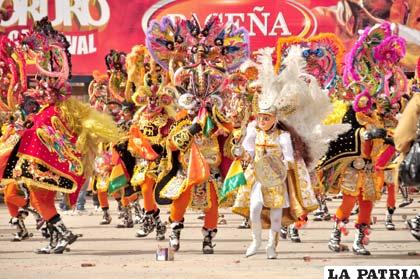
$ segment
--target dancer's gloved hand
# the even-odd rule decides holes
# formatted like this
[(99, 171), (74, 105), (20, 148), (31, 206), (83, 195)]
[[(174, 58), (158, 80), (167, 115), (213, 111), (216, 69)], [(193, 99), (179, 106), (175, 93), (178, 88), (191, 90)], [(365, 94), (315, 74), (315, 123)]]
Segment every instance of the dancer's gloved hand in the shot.
[(365, 132), (364, 137), (365, 140), (368, 140), (381, 138), (385, 138), (387, 134), (387, 131), (385, 129), (381, 128), (375, 128)]
[(198, 123), (193, 123), (192, 125), (188, 127), (188, 131), (193, 135), (197, 134), (202, 131), (202, 128), (200, 124)]
[(395, 145), (394, 141), (392, 137), (387, 137), (384, 139), (384, 143), (386, 144), (395, 146)]

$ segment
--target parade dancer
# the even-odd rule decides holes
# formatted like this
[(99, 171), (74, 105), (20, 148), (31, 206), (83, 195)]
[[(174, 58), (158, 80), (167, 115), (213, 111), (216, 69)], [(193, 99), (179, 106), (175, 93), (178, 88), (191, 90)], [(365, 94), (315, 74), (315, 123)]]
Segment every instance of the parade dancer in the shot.
[[(129, 81), (126, 64), (126, 53), (116, 50), (112, 50), (106, 55), (105, 60), (107, 68), (108, 78), (107, 92), (109, 97), (107, 108), (117, 124), (124, 132), (124, 137), (121, 138), (119, 142), (111, 147), (112, 153), (112, 163), (113, 167), (109, 179), (108, 192), (113, 194), (118, 193), (121, 197), (121, 223), (117, 224), (116, 228), (132, 228), (135, 222), (137, 222), (141, 219), (142, 211), (138, 202), (139, 197), (138, 190), (130, 184), (130, 180), (133, 174), (135, 163), (135, 159), (128, 149), (128, 132), (131, 126), (133, 117), (135, 110), (135, 106), (132, 102), (130, 92), (125, 89)], [(133, 220), (132, 209), (134, 209), (135, 217)]]
[[(101, 112), (105, 112), (112, 116), (115, 123), (124, 123), (122, 96), (126, 98), (127, 94), (121, 92), (126, 78), (128, 83), (131, 76), (119, 72), (123, 72), (125, 68), (122, 64), (125, 60), (125, 53), (112, 50), (105, 58), (107, 69), (107, 74), (102, 74), (98, 71), (93, 72), (93, 79), (89, 85), (88, 91), (89, 95), (89, 102), (93, 108)], [(103, 216), (100, 225), (107, 225), (111, 223), (112, 218), (109, 212), (108, 187), (112, 170), (112, 161), (109, 154), (112, 147), (100, 143), (101, 154), (95, 160), (95, 176), (90, 179), (91, 189), (96, 193), (99, 205), (103, 213)], [(121, 191), (115, 191), (112, 195), (118, 204), (119, 219), (123, 219), (125, 215), (122, 205)], [(113, 86), (115, 93), (115, 85), (110, 84), (111, 77), (114, 83), (122, 84), (118, 87), (118, 94), (111, 94), (110, 86)], [(131, 117), (126, 117), (129, 122)], [(136, 217), (137, 221), (141, 218)], [(126, 227), (124, 224), (122, 227)]]
[[(281, 231), (282, 224), (288, 225), (296, 221), (305, 219), (306, 215), (317, 208), (317, 202), (311, 184), (308, 167), (314, 167), (312, 160), (318, 160), (328, 147), (327, 143), (329, 139), (335, 138), (337, 131), (348, 128), (338, 125), (334, 127), (336, 131), (328, 131), (322, 123), (322, 118), (333, 109), (326, 95), (321, 91), (315, 78), (307, 74), (302, 70), (305, 66), (299, 47), (293, 45), (285, 62), (285, 68), (278, 76), (275, 72), (271, 56), (272, 50), (268, 49), (262, 50), (259, 59), (261, 66), (259, 73), (259, 82), (263, 90), (258, 97), (258, 112), (256, 122), (251, 122), (248, 126), (243, 146), (251, 163), (244, 173), (252, 173), (247, 178), (247, 185), (251, 186), (250, 201), (250, 216), (253, 240), (246, 252), (247, 257), (254, 255), (261, 244), (261, 214), (264, 206), (270, 209), (270, 225), (269, 240), (266, 249), (268, 259), (276, 259), (277, 234)], [(320, 112), (321, 107), (325, 113)]]
[[(416, 138), (420, 116), (420, 70), (420, 58), (417, 63), (416, 75), (412, 82), (411, 87), (412, 98), (411, 99), (404, 110), (397, 126), (395, 130), (394, 136), (395, 146), (397, 151), (401, 152), (403, 156), (409, 152), (411, 145)], [(410, 219), (406, 221), (407, 226), (409, 227), (410, 231), (414, 238), (420, 241), (420, 214), (418, 213), (415, 217)]]
[[(392, 149), (388, 134), (384, 126), (384, 121), (380, 105), (381, 98), (389, 99), (390, 105), (398, 102), (401, 96), (407, 89), (407, 82), (404, 74), (396, 64), (405, 54), (405, 42), (397, 36), (393, 35), (390, 23), (386, 23), (366, 28), (346, 58), (343, 80), (345, 85), (349, 86), (355, 96), (352, 106), (343, 120), (352, 123), (352, 130), (345, 134), (332, 144), (321, 166), (333, 166), (336, 178), (343, 194), (343, 200), (336, 212), (334, 226), (328, 246), (332, 251), (337, 252), (348, 250), (347, 246), (341, 245), (341, 235), (356, 202), (358, 202), (359, 208), (358, 217), (356, 223), (356, 234), (352, 249), (355, 255), (371, 255), (366, 247), (370, 228), (372, 210), (375, 201), (379, 199), (384, 181), (384, 174), (378, 163), (380, 158), (386, 162), (391, 159)], [(378, 66), (373, 69), (369, 67), (373, 62)]]
[[(166, 74), (159, 64), (153, 61), (145, 46), (136, 46), (128, 56), (130, 59), (128, 64), (139, 67), (143, 66), (145, 69), (139, 70), (143, 73), (143, 83), (134, 83), (134, 94), (132, 98), (134, 102), (139, 108), (134, 117), (132, 125), (129, 132), (129, 142), (128, 147), (130, 151), (136, 158), (136, 163), (133, 176), (131, 179), (131, 184), (136, 187), (140, 187), (144, 201), (144, 213), (143, 217), (140, 221), (140, 228), (135, 235), (138, 237), (145, 237), (151, 233), (156, 229), (156, 240), (164, 240), (165, 236), (166, 228), (160, 217), (160, 210), (155, 198), (155, 192), (157, 184), (168, 174), (168, 164), (172, 164), (171, 159), (166, 151), (166, 142), (171, 126), (174, 121), (170, 114), (174, 114), (174, 110), (170, 108), (174, 95), (174, 90), (169, 92), (169, 87), (166, 87)], [(132, 83), (128, 85), (132, 88)]]
[[(116, 126), (107, 123), (111, 120), (104, 115), (99, 114), (70, 96), (68, 80), (71, 76), (71, 70), (70, 55), (68, 51), (69, 44), (63, 35), (54, 30), (46, 17), (41, 20), (37, 22), (31, 31), (20, 39), (20, 44), (28, 57), (34, 61), (37, 69), (40, 73), (40, 78), (35, 88), (15, 93), (33, 97), (43, 108), (34, 117), (29, 128), (25, 129), (22, 135), (17, 152), (18, 160), (13, 170), (13, 179), (26, 185), (30, 191), (31, 202), (45, 220), (50, 234), (50, 243), (44, 248), (38, 249), (36, 253), (63, 253), (67, 246), (78, 239), (64, 224), (55, 207), (55, 192), (72, 193), (71, 202), (75, 202), (79, 189), (83, 184), (86, 176), (90, 175), (92, 169), (91, 164), (97, 150), (98, 141), (108, 142), (119, 139), (119, 132)], [(47, 59), (43, 52), (48, 52), (51, 59)], [(25, 71), (18, 73), (25, 75)]]
[[(130, 180), (133, 175), (136, 160), (132, 153), (130, 152), (128, 147), (129, 143), (129, 132), (132, 122), (135, 110), (135, 106), (132, 102), (123, 101), (121, 110), (122, 116), (117, 124), (124, 132), (124, 136), (120, 142), (112, 147), (112, 163), (114, 166), (111, 172), (109, 186), (109, 193), (121, 192), (122, 219), (121, 223), (117, 224), (117, 228), (130, 228), (134, 227), (133, 213), (131, 209), (134, 209), (135, 217), (139, 220), (141, 220), (142, 210), (138, 202), (140, 189), (138, 189), (131, 184)], [(125, 178), (121, 180), (119, 179), (121, 175)]]
[[(22, 183), (18, 183), (13, 176), (13, 170), (18, 160), (17, 153), (19, 146), (20, 139), (25, 130), (30, 127), (33, 116), (40, 108), (39, 104), (32, 98), (19, 96), (18, 92), (26, 89), (26, 76), (17, 74), (25, 71), (25, 63), (23, 51), (19, 50), (17, 44), (2, 36), (0, 44), (2, 54), (1, 58), (1, 78), (4, 83), (4, 92), (2, 91), (0, 102), (0, 111), (4, 113), (5, 121), (2, 126), (2, 134), (0, 138), (1, 151), (0, 154), (0, 185), (4, 187), (4, 199), (9, 211), (11, 217), (10, 224), (16, 227), (17, 231), (14, 235), (12, 241), (20, 241), (28, 238), (31, 234), (27, 230), (24, 221), (30, 212), (34, 215), (37, 224), (36, 228), (40, 229), (45, 222), (36, 210), (30, 207), (29, 189)], [(11, 69), (13, 78), (9, 77)]]
[(177, 251), (180, 247), (180, 233), (184, 226), (184, 215), (188, 206), (205, 212), (204, 225), (202, 229), (203, 237), (202, 250), (204, 254), (214, 254), (214, 247), (213, 240), (217, 232), (218, 208), (218, 197), (217, 193), (221, 183), (221, 172), (220, 167), (223, 160), (223, 151), (220, 146), (223, 137), (227, 136), (231, 130), (230, 124), (221, 111), (223, 105), (218, 93), (226, 77), (225, 72), (236, 70), (249, 54), (248, 35), (247, 31), (230, 24), (225, 26), (216, 16), (212, 16), (206, 22), (204, 26), (200, 26), (197, 19), (185, 20), (180, 19), (174, 22), (168, 17), (163, 18), (160, 22), (153, 21), (148, 29), (146, 42), (153, 59), (170, 72), (173, 84), (179, 93), (178, 104), (186, 113), (177, 117), (168, 136), (168, 148), (178, 160), (180, 166), (175, 177), (166, 184), (159, 195), (173, 200), (170, 211), (171, 230), (170, 241), (170, 246)]
[(385, 228), (388, 230), (395, 230), (395, 225), (393, 222), (393, 214), (395, 213), (396, 205), (396, 197), (397, 191), (395, 174), (397, 174), (396, 169), (396, 165), (394, 162), (396, 151), (394, 145), (394, 143), (391, 138), (398, 123), (396, 116), (399, 111), (398, 106), (392, 106), (388, 97), (380, 97), (376, 102), (376, 108), (375, 112), (381, 120), (374, 123), (375, 127), (383, 129), (383, 132), (387, 134), (390, 138), (386, 138), (382, 147), (377, 153), (375, 157), (375, 169), (380, 172), (383, 177), (384, 188), (386, 188), (387, 196), (386, 203), (387, 209), (385, 221)]

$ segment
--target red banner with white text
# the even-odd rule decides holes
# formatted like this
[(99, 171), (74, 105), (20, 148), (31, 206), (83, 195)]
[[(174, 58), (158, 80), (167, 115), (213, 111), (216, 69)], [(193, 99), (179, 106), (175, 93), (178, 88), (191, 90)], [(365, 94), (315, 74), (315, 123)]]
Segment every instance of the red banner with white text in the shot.
[[(388, 1), (384, 0), (364, 0), (361, 6), (360, 1), (350, 0), (216, 0), (209, 1), (197, 0), (133, 0), (127, 1), (112, 0), (8, 0), (13, 3), (14, 13), (9, 20), (1, 22), (0, 31), (5, 33), (11, 38), (17, 37), (18, 32), (25, 32), (34, 21), (48, 15), (55, 28), (66, 35), (71, 45), (73, 75), (90, 75), (95, 68), (105, 72), (104, 56), (112, 49), (129, 52), (134, 44), (144, 44), (146, 27), (150, 21), (168, 15), (188, 18), (194, 13), (201, 23), (213, 14), (218, 14), (224, 23), (230, 21), (249, 29), (252, 48), (255, 50), (262, 47), (274, 47), (278, 38), (296, 35), (305, 37), (324, 32), (331, 32), (340, 35), (348, 49), (357, 37), (357, 30), (384, 20), (396, 23), (400, 34), (409, 42), (407, 56), (403, 61), (408, 70), (413, 70), (417, 58), (420, 54), (420, 22), (416, 20), (420, 15), (420, 7), (415, 6), (415, 1), (405, 0)], [(6, 1), (0, 0), (2, 6)]]

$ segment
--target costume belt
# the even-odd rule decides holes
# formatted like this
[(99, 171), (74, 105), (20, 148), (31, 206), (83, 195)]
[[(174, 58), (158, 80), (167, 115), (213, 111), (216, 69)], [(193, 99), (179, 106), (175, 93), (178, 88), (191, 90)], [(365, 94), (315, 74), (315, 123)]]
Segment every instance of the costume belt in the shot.
[(374, 167), (371, 160), (369, 159), (358, 158), (354, 160), (353, 160), (351, 164), (351, 167), (357, 170), (373, 171)]

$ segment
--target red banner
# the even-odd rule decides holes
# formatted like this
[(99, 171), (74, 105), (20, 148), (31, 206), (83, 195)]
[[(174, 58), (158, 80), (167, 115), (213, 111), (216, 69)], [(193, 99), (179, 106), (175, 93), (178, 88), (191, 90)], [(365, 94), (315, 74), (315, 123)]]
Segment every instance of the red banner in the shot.
[[(14, 14), (9, 20), (1, 23), (0, 31), (5, 32), (12, 38), (17, 36), (18, 32), (25, 32), (34, 20), (38, 20), (47, 15), (56, 29), (64, 32), (70, 42), (74, 75), (90, 75), (94, 69), (105, 71), (105, 55), (112, 49), (129, 52), (134, 44), (144, 44), (147, 25), (153, 19), (159, 19), (166, 15), (189, 18), (194, 13), (202, 23), (212, 14), (218, 14), (224, 22), (231, 21), (250, 30), (251, 46), (254, 50), (263, 47), (274, 46), (278, 38), (295, 35), (306, 37), (323, 32), (333, 32), (340, 36), (349, 48), (357, 37), (357, 30), (381, 21), (386, 20), (397, 23), (400, 34), (408, 41), (408, 53), (403, 62), (409, 70), (413, 69), (417, 58), (420, 54), (420, 23), (416, 21), (420, 13), (420, 7), (409, 7), (414, 1), (403, 0), (387, 1), (376, 1), (364, 0), (364, 6), (359, 6), (358, 1), (350, 0), (219, 0), (206, 1), (200, 0), (132, 0), (128, 1), (114, 0), (13, 0)], [(6, 1), (0, 0), (0, 5)]]

